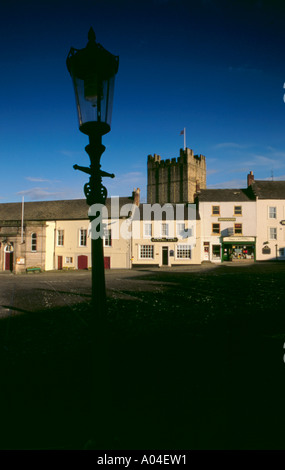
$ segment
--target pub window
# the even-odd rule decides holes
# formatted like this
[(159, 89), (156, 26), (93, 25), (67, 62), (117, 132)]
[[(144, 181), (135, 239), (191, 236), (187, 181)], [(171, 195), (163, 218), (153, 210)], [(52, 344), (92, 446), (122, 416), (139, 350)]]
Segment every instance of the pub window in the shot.
[(145, 223), (144, 226), (144, 237), (147, 238), (152, 236), (152, 224), (150, 223)]
[(64, 244), (64, 230), (58, 230), (57, 233), (57, 246), (63, 246)]
[(212, 233), (215, 234), (220, 234), (220, 224), (218, 223), (216, 224), (212, 224)]
[(176, 228), (176, 233), (177, 237), (184, 238), (186, 238), (187, 234), (187, 232), (185, 230), (185, 223), (177, 223)]
[(235, 235), (243, 234), (242, 233), (242, 224), (234, 224), (234, 231)]
[(242, 215), (242, 206), (235, 206), (234, 209), (234, 215)]
[(169, 235), (169, 224), (163, 223), (162, 222), (161, 229), (161, 236), (164, 237), (168, 237)]
[(274, 219), (278, 218), (277, 217), (277, 208), (275, 207), (269, 207), (269, 218)]
[(212, 215), (220, 215), (220, 206), (212, 206)]
[(191, 259), (191, 246), (189, 245), (177, 245), (177, 248), (176, 257), (180, 259), (186, 259), (184, 258)]
[(140, 258), (143, 259), (153, 259), (154, 257), (154, 246), (152, 245), (141, 245), (140, 248)]
[(36, 233), (32, 233), (31, 236), (31, 251), (35, 252), (36, 250), (37, 252), (37, 235)]

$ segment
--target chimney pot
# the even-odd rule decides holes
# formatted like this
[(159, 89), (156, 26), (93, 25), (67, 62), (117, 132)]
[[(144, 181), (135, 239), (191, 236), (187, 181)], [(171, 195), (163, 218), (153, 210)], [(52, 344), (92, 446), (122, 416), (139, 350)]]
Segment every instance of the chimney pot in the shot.
[(247, 187), (251, 186), (254, 181), (254, 176), (252, 171), (251, 170), (247, 176)]

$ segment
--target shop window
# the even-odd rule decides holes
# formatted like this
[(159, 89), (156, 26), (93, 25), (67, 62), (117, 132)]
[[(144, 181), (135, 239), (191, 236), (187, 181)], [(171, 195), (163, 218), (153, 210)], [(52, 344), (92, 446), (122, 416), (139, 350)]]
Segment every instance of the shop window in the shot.
[(275, 207), (269, 207), (269, 218), (272, 219), (276, 219), (277, 217), (277, 208)]
[(212, 248), (212, 258), (215, 259), (220, 259), (221, 255), (221, 245), (213, 245)]
[(234, 215), (242, 215), (242, 206), (235, 206), (234, 209)]
[(234, 234), (237, 235), (241, 235), (242, 233), (242, 224), (234, 224)]
[(32, 233), (31, 236), (31, 250), (32, 252), (36, 252), (37, 250), (37, 235), (36, 233)]
[(269, 230), (269, 238), (272, 240), (277, 240), (277, 228), (273, 227), (270, 227)]
[(143, 259), (153, 259), (154, 257), (154, 246), (152, 245), (141, 245), (140, 248), (140, 258)]
[(232, 246), (231, 255), (231, 259), (237, 260), (242, 259), (254, 259), (254, 246), (252, 245), (243, 245), (245, 246), (239, 245), (234, 245)]
[(220, 206), (212, 206), (212, 215), (220, 215)]
[(279, 251), (279, 256), (284, 257), (285, 255), (285, 248), (280, 248)]
[(58, 230), (57, 233), (57, 246), (63, 246), (64, 244), (64, 230)]
[(212, 224), (212, 234), (220, 234), (220, 224), (218, 223), (214, 224)]
[(87, 245), (87, 229), (80, 229), (79, 234), (79, 246), (82, 247), (86, 247)]
[(176, 256), (178, 259), (183, 259), (188, 258), (186, 259), (191, 259), (191, 246), (189, 245), (177, 245), (177, 249)]

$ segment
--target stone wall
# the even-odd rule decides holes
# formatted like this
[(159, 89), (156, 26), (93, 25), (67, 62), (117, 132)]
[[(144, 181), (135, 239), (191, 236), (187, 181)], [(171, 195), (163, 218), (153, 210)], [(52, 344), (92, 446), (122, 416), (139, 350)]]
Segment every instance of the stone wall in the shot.
[(177, 159), (175, 158), (164, 160), (158, 155), (154, 154), (154, 156), (149, 155), (147, 165), (147, 202), (151, 204), (158, 203), (160, 204), (171, 203), (175, 204), (180, 203), (190, 203), (194, 202), (194, 196), (198, 186), (201, 190), (206, 188), (206, 160), (204, 155), (194, 155), (192, 149), (186, 148), (185, 151), (180, 148), (180, 155)]

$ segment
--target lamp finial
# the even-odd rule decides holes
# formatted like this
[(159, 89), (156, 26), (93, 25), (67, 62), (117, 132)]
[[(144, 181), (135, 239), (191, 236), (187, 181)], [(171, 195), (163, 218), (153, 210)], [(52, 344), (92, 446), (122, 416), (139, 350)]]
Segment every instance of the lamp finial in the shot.
[(96, 36), (94, 31), (92, 27), (91, 27), (88, 33), (88, 38), (89, 42), (93, 41), (95, 42), (96, 40)]

